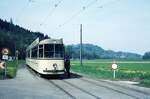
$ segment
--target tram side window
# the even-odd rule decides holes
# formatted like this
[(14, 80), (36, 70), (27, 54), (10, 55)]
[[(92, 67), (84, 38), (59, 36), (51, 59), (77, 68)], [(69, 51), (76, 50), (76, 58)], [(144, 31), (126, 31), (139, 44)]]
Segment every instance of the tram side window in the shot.
[(27, 57), (30, 58), (30, 51), (27, 51)]
[(26, 56), (28, 59), (28, 51), (26, 51)]
[(30, 59), (30, 49), (28, 52), (28, 56)]
[(37, 47), (36, 47), (32, 49), (32, 58), (37, 58)]
[(56, 44), (55, 47), (55, 57), (58, 58), (62, 58), (63, 57), (64, 47), (63, 49), (63, 44)]
[(43, 45), (39, 45), (39, 57), (42, 58), (43, 58)]
[(53, 58), (54, 56), (54, 45), (52, 44), (45, 44), (44, 47), (44, 56), (47, 58)]

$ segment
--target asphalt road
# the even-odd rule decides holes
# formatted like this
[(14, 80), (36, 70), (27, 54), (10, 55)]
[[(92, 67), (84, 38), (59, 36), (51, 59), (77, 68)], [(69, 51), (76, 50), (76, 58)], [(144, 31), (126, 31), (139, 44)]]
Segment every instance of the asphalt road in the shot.
[(33, 72), (26, 67), (22, 65), (21, 65), (17, 73), (17, 77), (15, 79), (7, 80), (0, 80), (0, 99), (150, 99), (150, 94), (146, 94), (146, 93), (134, 90), (133, 90), (130, 88), (126, 88), (119, 86), (114, 85), (103, 81), (96, 80), (86, 77), (75, 74), (72, 74), (70, 79), (69, 77), (69, 79), (64, 76), (59, 77), (53, 77), (45, 79), (38, 76)]

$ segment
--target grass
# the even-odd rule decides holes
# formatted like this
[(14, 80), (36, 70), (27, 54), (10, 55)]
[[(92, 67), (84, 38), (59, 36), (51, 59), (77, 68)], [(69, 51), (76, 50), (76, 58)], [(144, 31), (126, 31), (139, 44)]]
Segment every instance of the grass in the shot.
[[(123, 80), (138, 81), (143, 86), (150, 87), (150, 61), (134, 60), (118, 60), (116, 61), (118, 65), (118, 70), (116, 72), (116, 78), (115, 80)], [(89, 76), (98, 78), (103, 79), (109, 79), (114, 80), (112, 74), (113, 74), (113, 72), (111, 68), (112, 60), (110, 59), (103, 59), (101, 60), (87, 60), (83, 61), (83, 65), (81, 68), (79, 61), (71, 61), (72, 67), (71, 66), (72, 71), (83, 73), (89, 75)]]
[[(6, 62), (7, 70), (7, 78), (14, 78), (16, 75), (17, 70), (18, 66), (17, 67), (17, 61), (8, 61)], [(3, 79), (4, 71), (5, 70), (0, 69), (0, 79)], [(23, 62), (25, 61), (21, 60), (18, 62), (18, 64), (24, 63)]]

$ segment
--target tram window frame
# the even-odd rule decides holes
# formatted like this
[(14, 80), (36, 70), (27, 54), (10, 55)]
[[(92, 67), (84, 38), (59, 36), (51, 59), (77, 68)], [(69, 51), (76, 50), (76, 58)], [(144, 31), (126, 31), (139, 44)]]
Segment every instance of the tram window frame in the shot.
[[(44, 44), (44, 58), (54, 58), (55, 55), (54, 44)], [(51, 46), (51, 47), (50, 48), (50, 46)]]
[[(64, 45), (62, 44), (55, 44), (55, 58), (63, 58), (64, 56)], [(61, 47), (61, 48), (60, 49), (60, 47)]]
[(37, 55), (38, 49), (38, 47), (37, 46), (33, 48), (32, 49), (31, 54), (32, 52), (31, 57), (33, 58), (37, 58), (38, 54)]
[(27, 53), (27, 58), (30, 58), (30, 50), (28, 50)]
[(28, 52), (26, 50), (26, 57), (28, 57)]
[(44, 57), (43, 50), (44, 52), (43, 46), (45, 45), (39, 45), (38, 52), (38, 58), (43, 58)]
[[(48, 58), (53, 59), (51, 58), (55, 59), (58, 58), (63, 58), (64, 56), (64, 45), (63, 44), (44, 44), (44, 58)], [(62, 47), (60, 48), (55, 48), (58, 46), (57, 45)], [(50, 45), (51, 45), (53, 47), (49, 48)], [(57, 49), (61, 49), (62, 50), (57, 50)]]

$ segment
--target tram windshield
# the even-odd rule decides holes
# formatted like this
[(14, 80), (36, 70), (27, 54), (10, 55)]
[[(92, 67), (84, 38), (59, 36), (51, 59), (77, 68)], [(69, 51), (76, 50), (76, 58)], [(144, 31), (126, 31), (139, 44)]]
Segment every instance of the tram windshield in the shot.
[(63, 58), (64, 54), (64, 49), (63, 44), (45, 44), (44, 47), (44, 57), (47, 58)]

